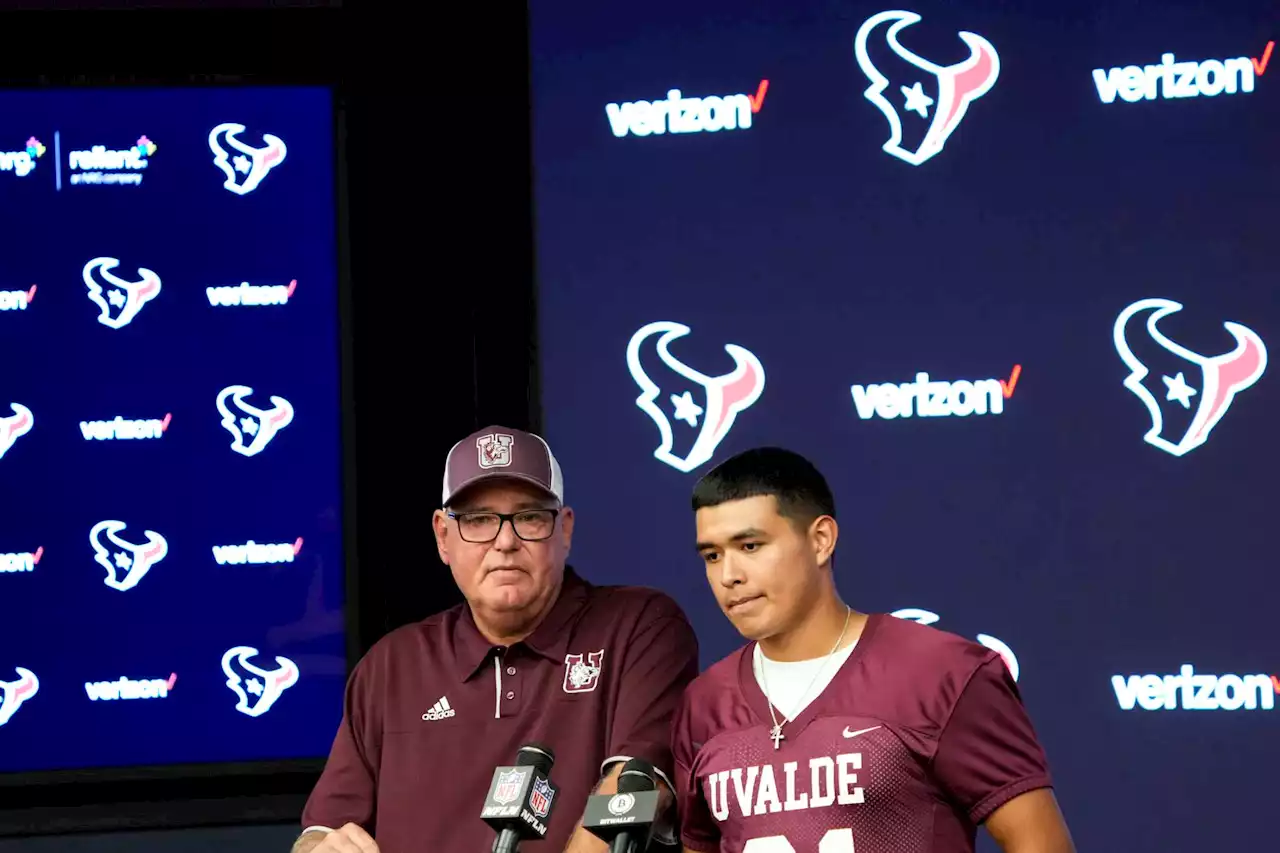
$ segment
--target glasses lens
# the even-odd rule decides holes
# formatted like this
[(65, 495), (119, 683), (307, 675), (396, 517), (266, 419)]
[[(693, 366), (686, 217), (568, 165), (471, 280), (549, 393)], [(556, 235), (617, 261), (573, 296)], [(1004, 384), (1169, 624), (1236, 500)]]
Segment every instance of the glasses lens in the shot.
[(502, 520), (498, 515), (489, 513), (468, 513), (457, 516), (457, 521), (462, 538), (467, 541), (474, 542), (484, 542), (489, 541), (496, 537)]
[(514, 519), (515, 529), (518, 536), (527, 540), (538, 540), (547, 538), (551, 535), (554, 525), (555, 513), (545, 510), (536, 510), (517, 513)]
[[(465, 541), (481, 543), (495, 540), (502, 525), (502, 517), (498, 514), (481, 512), (460, 514), (456, 517), (461, 535)], [(525, 540), (536, 541), (548, 538), (554, 530), (555, 512), (550, 510), (531, 510), (516, 513), (513, 518), (513, 525), (517, 536)]]

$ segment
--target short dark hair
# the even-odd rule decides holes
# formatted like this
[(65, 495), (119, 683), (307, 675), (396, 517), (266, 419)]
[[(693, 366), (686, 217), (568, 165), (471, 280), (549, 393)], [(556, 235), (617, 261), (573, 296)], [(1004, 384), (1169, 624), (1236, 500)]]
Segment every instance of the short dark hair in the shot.
[(825, 478), (809, 460), (797, 453), (778, 447), (761, 447), (742, 452), (726, 460), (702, 477), (695, 485), (692, 496), (692, 507), (694, 511), (732, 501), (761, 496), (775, 496), (779, 514), (801, 527), (806, 527), (823, 514), (835, 517), (834, 498)]

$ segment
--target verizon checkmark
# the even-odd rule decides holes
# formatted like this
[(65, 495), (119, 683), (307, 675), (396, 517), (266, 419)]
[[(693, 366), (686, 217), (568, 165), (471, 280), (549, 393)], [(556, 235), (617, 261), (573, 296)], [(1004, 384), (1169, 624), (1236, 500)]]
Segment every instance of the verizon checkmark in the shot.
[(39, 546), (36, 552), (34, 552), (32, 560), (33, 564), (38, 564), (43, 556), (43, 546)]
[(27, 302), (29, 303), (33, 301), (38, 288), (36, 284), (32, 284), (27, 293)]
[(769, 79), (762, 79), (754, 96), (748, 96), (751, 106), (752, 113), (758, 113), (762, 107), (769, 84)]
[(1265, 72), (1269, 63), (1274, 48), (1275, 42), (1269, 40), (1265, 47), (1261, 60), (1254, 58), (1251, 60), (1257, 76), (1262, 76)]
[(1008, 399), (1012, 397), (1021, 373), (1021, 364), (1015, 364), (1008, 380), (1001, 379), (1000, 384), (1004, 398)]

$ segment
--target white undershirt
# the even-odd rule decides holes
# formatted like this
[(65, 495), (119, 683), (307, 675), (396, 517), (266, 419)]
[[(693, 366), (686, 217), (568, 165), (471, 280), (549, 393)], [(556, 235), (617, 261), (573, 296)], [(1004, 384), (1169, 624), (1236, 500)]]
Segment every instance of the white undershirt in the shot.
[(774, 661), (765, 656), (757, 643), (753, 651), (753, 669), (757, 683), (777, 710), (785, 715), (788, 720), (793, 720), (826, 689), (857, 645), (857, 641), (831, 655), (813, 659), (790, 662)]

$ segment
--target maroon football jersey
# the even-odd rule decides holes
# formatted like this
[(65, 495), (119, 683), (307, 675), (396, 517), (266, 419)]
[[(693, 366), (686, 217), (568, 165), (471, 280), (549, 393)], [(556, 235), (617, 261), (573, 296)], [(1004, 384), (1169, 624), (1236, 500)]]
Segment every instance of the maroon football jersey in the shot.
[(977, 826), (1002, 804), (1024, 792), (1051, 786), (1046, 760), (1010, 673), (997, 653), (957, 636), (907, 620), (878, 614), (870, 616), (856, 647), (827, 688), (792, 721), (783, 725), (784, 738), (775, 750), (769, 706), (753, 672), (751, 643), (708, 669), (689, 687), (674, 725), (673, 741), (684, 846), (692, 850), (754, 853), (973, 853)]

